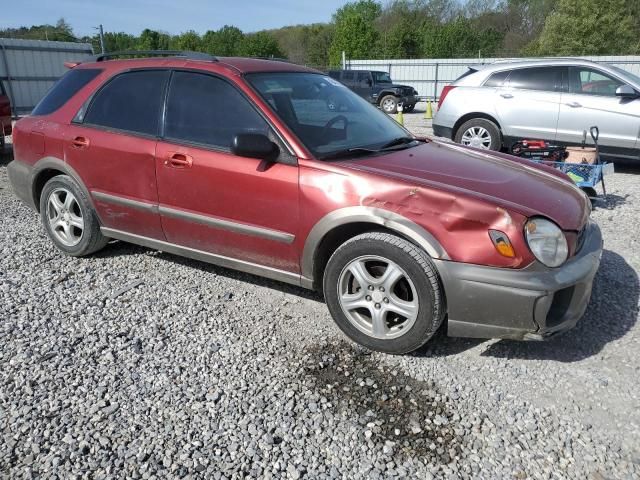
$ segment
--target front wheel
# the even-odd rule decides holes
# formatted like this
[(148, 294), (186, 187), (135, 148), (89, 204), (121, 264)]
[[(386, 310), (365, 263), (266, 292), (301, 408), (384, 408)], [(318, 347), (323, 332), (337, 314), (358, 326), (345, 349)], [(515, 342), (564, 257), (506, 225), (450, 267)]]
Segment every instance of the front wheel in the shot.
[(380, 101), (380, 106), (383, 111), (388, 114), (394, 114), (397, 112), (398, 102), (397, 98), (392, 95), (385, 95)]
[(347, 241), (334, 252), (326, 267), (323, 282), (324, 295), (329, 309), (339, 328), (352, 340), (370, 349), (393, 354), (408, 353), (420, 347), (430, 339), (441, 325), (445, 312), (445, 301), (437, 271), (425, 252), (410, 242), (389, 233), (373, 232), (359, 235)]
[(466, 122), (459, 127), (455, 134), (454, 141), (467, 146), (471, 146), (476, 148), (492, 150), (496, 151), (500, 149), (502, 143), (500, 130), (496, 124), (486, 119), (480, 118), (475, 118)]

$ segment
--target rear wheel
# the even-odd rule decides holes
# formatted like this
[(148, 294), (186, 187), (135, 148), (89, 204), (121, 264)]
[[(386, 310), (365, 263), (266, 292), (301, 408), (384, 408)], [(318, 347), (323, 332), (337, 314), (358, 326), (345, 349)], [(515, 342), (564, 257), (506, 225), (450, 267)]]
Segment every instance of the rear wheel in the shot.
[(340, 246), (331, 257), (326, 267), (323, 283), (324, 294), (329, 310), (340, 329), (352, 340), (370, 349), (393, 354), (403, 354), (417, 349), (430, 339), (442, 323), (445, 311), (444, 298), (436, 269), (425, 252), (408, 241), (388, 233), (373, 232), (357, 236)]
[(397, 112), (398, 101), (396, 97), (392, 95), (387, 95), (382, 98), (380, 102), (380, 106), (383, 111), (388, 114), (393, 114)]
[(109, 240), (102, 235), (97, 217), (82, 190), (70, 176), (60, 175), (54, 177), (45, 184), (40, 199), (40, 215), (47, 234), (57, 247), (66, 254), (72, 256), (82, 256), (91, 254), (103, 248)]
[(407, 112), (412, 112), (414, 109), (415, 108), (415, 104), (410, 104), (403, 108), (404, 111)]
[(484, 118), (475, 118), (466, 122), (459, 127), (455, 134), (454, 141), (461, 144), (477, 148), (493, 150), (500, 150), (502, 142), (500, 130), (496, 124)]

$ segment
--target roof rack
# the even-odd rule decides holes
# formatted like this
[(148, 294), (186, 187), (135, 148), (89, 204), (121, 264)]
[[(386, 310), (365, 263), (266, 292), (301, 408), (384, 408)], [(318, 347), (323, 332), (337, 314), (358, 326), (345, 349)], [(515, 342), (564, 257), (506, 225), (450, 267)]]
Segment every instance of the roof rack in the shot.
[(574, 61), (578, 60), (583, 61), (591, 61), (582, 57), (513, 57), (511, 58), (504, 58), (493, 61), (492, 64), (510, 63), (517, 62), (542, 62), (551, 60)]
[(120, 51), (104, 53), (96, 55), (92, 58), (92, 61), (99, 62), (118, 57), (129, 56), (146, 56), (150, 57), (159, 56), (172, 56), (195, 60), (200, 60), (216, 62), (218, 61), (217, 57), (206, 53), (190, 51), (164, 50), (143, 50), (141, 51), (129, 50), (127, 51)]
[(255, 56), (252, 56), (244, 58), (248, 58), (261, 60), (265, 60), (281, 62), (288, 63), (295, 63), (288, 59), (279, 57), (256, 56)]

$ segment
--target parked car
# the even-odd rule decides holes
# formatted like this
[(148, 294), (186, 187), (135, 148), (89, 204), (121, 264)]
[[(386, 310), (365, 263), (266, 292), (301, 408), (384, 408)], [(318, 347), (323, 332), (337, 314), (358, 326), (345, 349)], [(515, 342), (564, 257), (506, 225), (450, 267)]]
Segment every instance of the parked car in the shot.
[(334, 70), (329, 72), (329, 76), (339, 81), (348, 87), (353, 91), (371, 103), (378, 106), (384, 111), (389, 114), (396, 113), (400, 102), (403, 106), (403, 111), (410, 112), (414, 109), (415, 105), (418, 101), (418, 92), (412, 86), (401, 85), (393, 83), (389, 73), (384, 71), (354, 70)]
[(640, 78), (615, 66), (574, 59), (544, 59), (535, 61), (499, 62), (488, 66), (472, 67), (451, 85), (444, 88), (440, 97), (439, 108), (433, 123), (434, 133), (467, 145), (494, 150), (509, 148), (516, 141), (524, 138), (549, 140), (562, 145), (576, 145), (581, 143), (584, 131), (595, 125), (599, 127), (600, 134), (599, 143), (603, 155), (638, 160), (640, 156)]
[(11, 104), (10, 100), (4, 88), (2, 81), (0, 81), (0, 148), (4, 147), (5, 143), (5, 136), (11, 135), (12, 131)]
[(565, 175), (545, 166), (538, 167), (500, 153), (486, 154), (466, 147), (414, 137), (399, 124), (332, 78), (313, 70), (283, 62), (241, 58), (218, 58), (200, 54), (177, 54), (173, 57), (109, 60), (111, 54), (72, 68), (14, 129), (15, 159), (7, 168), (16, 195), (39, 213), (46, 233), (59, 250), (68, 255), (85, 256), (102, 249), (113, 238), (322, 291), (331, 314), (345, 335), (371, 349), (392, 353), (406, 353), (423, 345), (445, 321), (450, 335), (540, 340), (574, 325), (586, 309), (602, 249), (599, 227), (589, 220), (590, 201)]

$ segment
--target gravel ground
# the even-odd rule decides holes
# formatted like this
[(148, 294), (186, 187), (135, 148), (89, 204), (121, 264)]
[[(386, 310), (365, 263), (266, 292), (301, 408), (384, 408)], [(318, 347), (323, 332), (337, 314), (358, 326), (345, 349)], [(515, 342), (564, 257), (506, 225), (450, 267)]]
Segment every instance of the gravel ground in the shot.
[[(414, 355), (396, 357), (368, 352), (345, 340), (333, 323), (319, 296), (290, 286), (118, 242), (89, 259), (64, 258), (45, 237), (37, 216), (13, 197), (6, 174), (10, 150), (0, 161), (0, 478), (302, 478), (574, 478), (579, 479), (640, 478), (640, 386), (638, 305), (640, 260), (638, 171), (627, 171), (608, 177), (609, 199), (592, 213), (603, 229), (606, 249), (586, 316), (572, 332), (544, 343), (455, 339), (440, 335)], [(404, 115), (410, 128), (420, 133), (427, 126), (421, 112)]]

